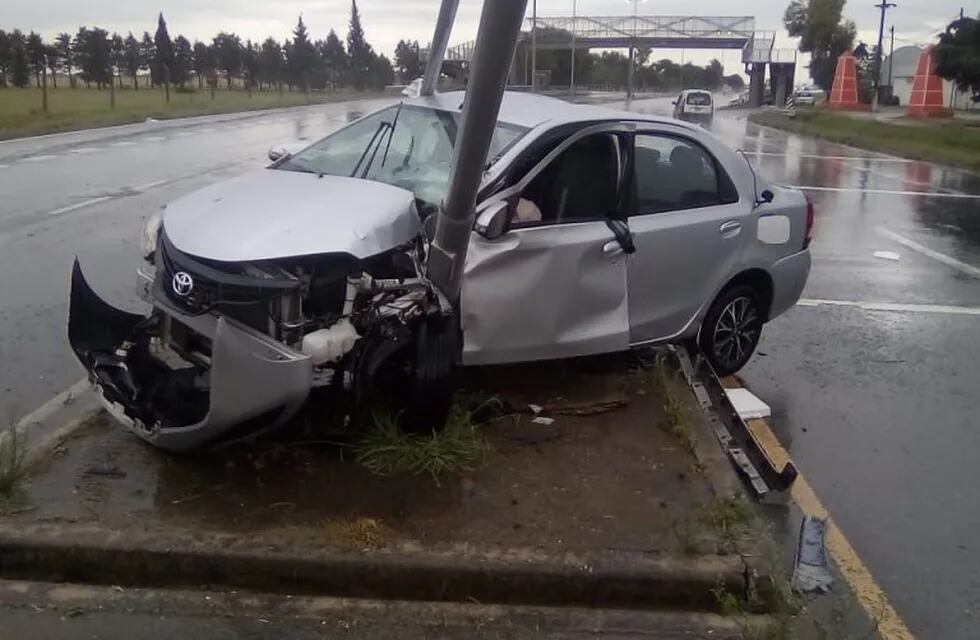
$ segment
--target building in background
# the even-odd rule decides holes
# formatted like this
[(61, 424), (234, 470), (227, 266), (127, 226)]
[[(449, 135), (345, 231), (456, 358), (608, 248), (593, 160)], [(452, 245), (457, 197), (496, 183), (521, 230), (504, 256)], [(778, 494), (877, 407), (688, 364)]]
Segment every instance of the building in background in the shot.
[[(924, 46), (916, 45), (907, 45), (895, 49), (893, 55), (885, 58), (882, 64), (882, 83), (887, 83), (890, 77), (893, 88), (892, 94), (898, 98), (901, 106), (907, 106), (909, 101), (915, 78), (918, 62)], [(979, 108), (973, 104), (970, 93), (956, 91), (952, 83), (944, 80), (943, 84), (944, 88), (945, 104), (957, 110), (965, 110)]]

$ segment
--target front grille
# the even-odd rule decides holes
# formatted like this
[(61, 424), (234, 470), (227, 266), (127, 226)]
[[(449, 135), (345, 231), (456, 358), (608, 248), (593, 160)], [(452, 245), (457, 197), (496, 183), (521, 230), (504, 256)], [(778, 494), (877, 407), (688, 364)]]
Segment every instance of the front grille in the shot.
[[(288, 294), (299, 286), (297, 281), (286, 279), (268, 279), (226, 271), (177, 250), (161, 231), (159, 247), (159, 263), (158, 277), (162, 278), (161, 287), (168, 300), (178, 308), (192, 315), (198, 315), (217, 308), (226, 309), (245, 306), (241, 311), (248, 309), (247, 315), (267, 317), (269, 300)], [(235, 268), (233, 264), (227, 268)]]

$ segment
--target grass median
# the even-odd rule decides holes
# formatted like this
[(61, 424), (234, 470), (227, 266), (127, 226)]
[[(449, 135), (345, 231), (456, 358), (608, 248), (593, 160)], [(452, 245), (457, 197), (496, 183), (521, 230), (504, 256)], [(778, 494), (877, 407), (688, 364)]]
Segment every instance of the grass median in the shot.
[(5, 139), (56, 132), (137, 122), (149, 118), (162, 119), (324, 103), (383, 96), (384, 92), (362, 92), (346, 89), (331, 91), (298, 92), (269, 90), (248, 92), (240, 89), (196, 90), (171, 90), (169, 104), (163, 89), (117, 89), (115, 93), (115, 107), (110, 107), (110, 91), (79, 88), (48, 89), (48, 111), (42, 111), (42, 91), (36, 88), (19, 89), (9, 88), (0, 89), (0, 139)]
[(935, 162), (980, 171), (980, 125), (954, 121), (936, 121), (910, 122), (899, 124), (880, 122), (817, 110), (799, 110), (793, 119), (778, 111), (766, 111), (750, 115), (749, 120), (754, 123), (861, 148), (888, 153), (913, 159)]

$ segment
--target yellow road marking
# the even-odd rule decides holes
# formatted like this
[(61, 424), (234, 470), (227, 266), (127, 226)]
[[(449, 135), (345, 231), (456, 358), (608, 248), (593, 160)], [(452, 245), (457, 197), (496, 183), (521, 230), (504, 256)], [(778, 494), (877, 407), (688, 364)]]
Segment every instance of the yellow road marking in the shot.
[[(826, 531), (826, 548), (834, 559), (841, 573), (853, 590), (862, 606), (871, 618), (877, 621), (879, 634), (883, 640), (914, 640), (914, 636), (906, 626), (854, 549), (831, 518)], [(765, 420), (750, 420), (746, 423), (778, 470), (791, 458), (780, 443)], [(790, 494), (795, 503), (808, 515), (825, 519), (829, 514), (801, 472), (791, 487)]]

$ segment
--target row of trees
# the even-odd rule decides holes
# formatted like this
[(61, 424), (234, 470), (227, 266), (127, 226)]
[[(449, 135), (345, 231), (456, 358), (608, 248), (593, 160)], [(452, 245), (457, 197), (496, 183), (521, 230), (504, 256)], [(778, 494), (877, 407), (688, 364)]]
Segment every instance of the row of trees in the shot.
[[(301, 15), (291, 38), (282, 43), (271, 37), (260, 43), (242, 39), (235, 33), (220, 32), (210, 42), (190, 41), (181, 34), (172, 39), (161, 12), (154, 36), (145, 31), (140, 39), (130, 32), (125, 37), (98, 27), (80, 27), (77, 34), (61, 33), (49, 44), (33, 31), (25, 36), (19, 29), (8, 33), (0, 29), (0, 86), (27, 87), (32, 81), (40, 87), (45, 71), (49, 71), (55, 88), (59, 72), (66, 74), (73, 88), (77, 79), (89, 86), (93, 84), (100, 88), (129, 79), (134, 89), (139, 89), (138, 76), (148, 74), (151, 87), (171, 84), (182, 87), (196, 79), (199, 87), (216, 85), (222, 75), (230, 89), (237, 78), (247, 88), (277, 87), (304, 90), (320, 90), (345, 85), (357, 88), (381, 87), (394, 81), (394, 70), (388, 58), (376, 52), (366, 40), (356, 1), (352, 0), (349, 29), (344, 43), (332, 28), (325, 39), (312, 40)], [(417, 59), (419, 49), (416, 43), (403, 43), (409, 49), (413, 49)]]

